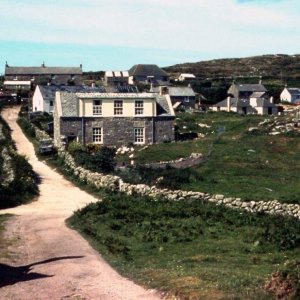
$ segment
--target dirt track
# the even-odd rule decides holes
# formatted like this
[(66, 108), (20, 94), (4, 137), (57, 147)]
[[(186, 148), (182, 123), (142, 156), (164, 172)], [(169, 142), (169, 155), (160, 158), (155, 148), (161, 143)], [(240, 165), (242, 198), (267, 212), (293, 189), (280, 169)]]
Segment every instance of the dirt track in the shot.
[(11, 213), (15, 215), (8, 223), (6, 232), (9, 238), (14, 239), (13, 247), (9, 248), (10, 258), (0, 263), (0, 299), (12, 300), (55, 299), (88, 299), (99, 300), (126, 299), (130, 300), (139, 299), (160, 299), (159, 294), (153, 290), (146, 290), (127, 279), (122, 277), (109, 266), (89, 245), (80, 235), (65, 226), (64, 221), (77, 209), (83, 207), (88, 203), (97, 201), (94, 197), (75, 187), (61, 176), (36, 158), (32, 145), (25, 137), (16, 122), (18, 111), (17, 107), (3, 110), (2, 115), (12, 129), (12, 136), (15, 142), (19, 153), (25, 154), (36, 172), (41, 176), (42, 181), (39, 187), (40, 193), (38, 200), (30, 204), (7, 210), (0, 210), (0, 214)]

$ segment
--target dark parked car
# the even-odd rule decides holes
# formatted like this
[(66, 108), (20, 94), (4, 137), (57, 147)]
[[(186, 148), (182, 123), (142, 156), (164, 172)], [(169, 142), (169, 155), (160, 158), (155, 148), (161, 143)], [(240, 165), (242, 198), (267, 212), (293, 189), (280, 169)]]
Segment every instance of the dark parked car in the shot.
[(41, 140), (39, 144), (39, 152), (42, 154), (52, 154), (54, 150), (53, 140), (49, 139), (45, 139), (47, 140)]

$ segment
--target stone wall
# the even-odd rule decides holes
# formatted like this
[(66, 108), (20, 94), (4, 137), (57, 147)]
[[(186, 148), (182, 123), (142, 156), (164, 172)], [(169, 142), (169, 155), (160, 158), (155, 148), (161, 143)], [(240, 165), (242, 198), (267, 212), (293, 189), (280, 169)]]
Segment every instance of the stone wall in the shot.
[(100, 173), (92, 172), (81, 167), (76, 166), (74, 159), (68, 152), (59, 152), (59, 155), (64, 158), (66, 164), (74, 173), (81, 180), (95, 186), (96, 188), (103, 187), (115, 191), (123, 192), (130, 195), (148, 196), (154, 198), (162, 198), (177, 201), (185, 201), (191, 199), (210, 202), (219, 205), (223, 205), (235, 209), (239, 209), (254, 213), (261, 212), (274, 215), (292, 216), (300, 220), (300, 205), (296, 204), (289, 204), (281, 203), (277, 200), (269, 201), (255, 201), (243, 202), (240, 198), (230, 197), (226, 197), (223, 195), (212, 195), (205, 193), (189, 191), (160, 189), (155, 186), (150, 186), (143, 184), (132, 185), (124, 182), (120, 177), (111, 175), (105, 175)]

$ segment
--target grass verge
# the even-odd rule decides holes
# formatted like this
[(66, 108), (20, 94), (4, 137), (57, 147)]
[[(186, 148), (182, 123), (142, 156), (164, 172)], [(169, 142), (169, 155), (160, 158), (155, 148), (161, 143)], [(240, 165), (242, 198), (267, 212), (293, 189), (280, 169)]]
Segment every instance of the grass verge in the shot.
[(101, 253), (109, 262), (123, 274), (148, 287), (157, 288), (185, 299), (273, 299), (265, 290), (264, 285), (270, 274), (277, 270), (289, 260), (298, 258), (300, 254), (300, 223), (290, 219), (260, 215), (254, 215), (244, 212), (239, 212), (196, 201), (184, 202), (174, 202), (132, 197), (119, 194), (106, 196), (102, 202), (95, 203), (77, 212), (69, 219), (68, 223), (83, 234)]

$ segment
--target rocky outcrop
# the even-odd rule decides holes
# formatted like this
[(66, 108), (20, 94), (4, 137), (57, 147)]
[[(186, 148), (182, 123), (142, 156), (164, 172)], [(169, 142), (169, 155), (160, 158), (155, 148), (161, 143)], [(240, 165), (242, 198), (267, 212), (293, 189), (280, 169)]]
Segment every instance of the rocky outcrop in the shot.
[(233, 197), (226, 197), (220, 194), (212, 195), (206, 193), (190, 191), (177, 190), (161, 189), (155, 186), (150, 186), (143, 184), (139, 184), (135, 185), (124, 182), (119, 176), (107, 175), (100, 173), (92, 172), (81, 167), (76, 166), (75, 162), (72, 156), (68, 152), (59, 151), (59, 155), (63, 158), (68, 168), (72, 170), (75, 175), (82, 181), (95, 186), (97, 188), (106, 188), (113, 191), (123, 192), (129, 195), (149, 196), (156, 199), (161, 198), (176, 201), (187, 201), (191, 199), (213, 203), (217, 205), (223, 205), (235, 209), (245, 210), (252, 213), (263, 212), (267, 214), (289, 216), (300, 219), (300, 205), (296, 204), (289, 204), (281, 203), (277, 200), (269, 201), (251, 201), (247, 202), (243, 201), (239, 198)]

